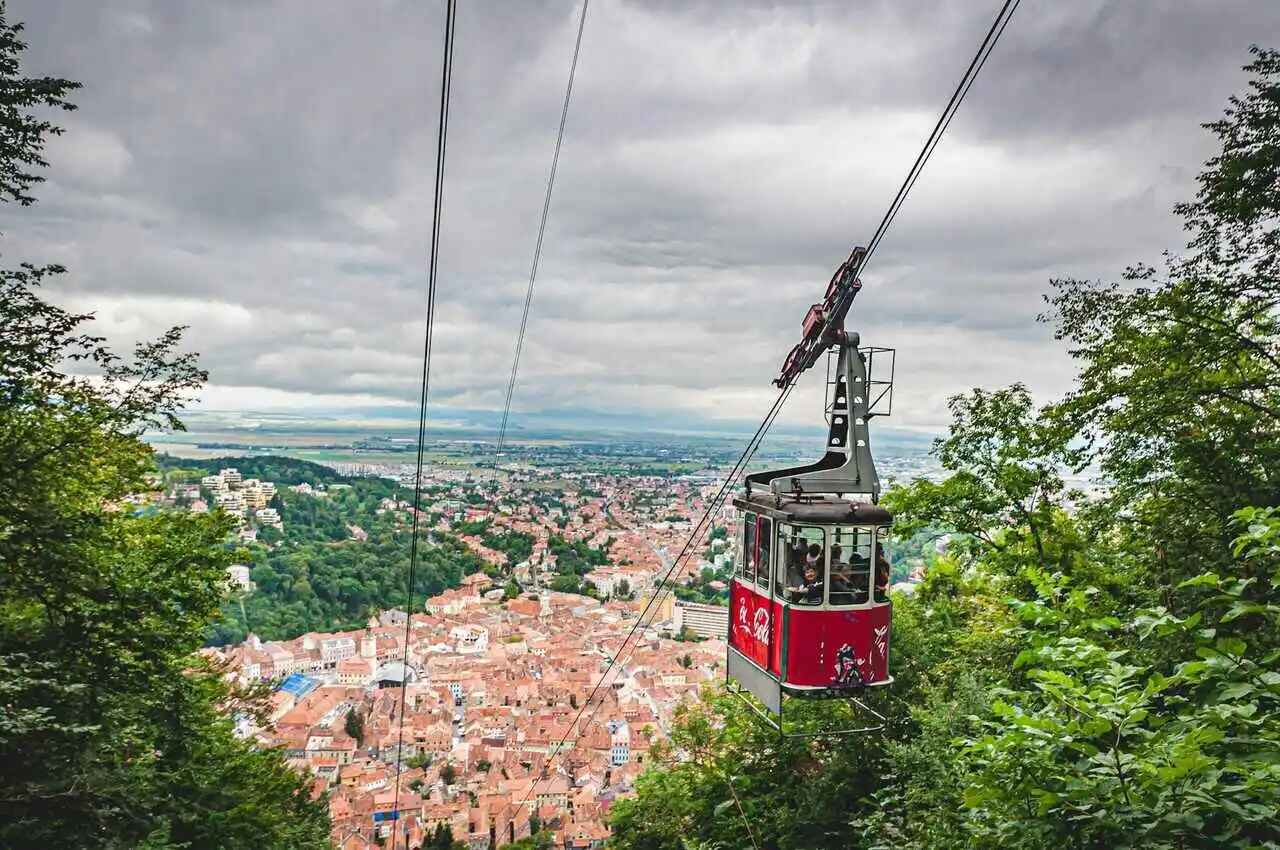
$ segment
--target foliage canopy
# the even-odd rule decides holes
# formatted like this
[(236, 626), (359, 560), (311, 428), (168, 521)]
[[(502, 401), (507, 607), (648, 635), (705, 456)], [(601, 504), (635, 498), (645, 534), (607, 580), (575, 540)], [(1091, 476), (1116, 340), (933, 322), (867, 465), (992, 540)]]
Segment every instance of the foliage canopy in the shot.
[[(329, 828), (326, 802), (312, 798), (310, 780), (291, 769), (277, 753), (258, 749), (234, 734), (231, 711), (255, 711), (259, 695), (229, 691), (218, 668), (196, 655), (225, 597), (228, 523), (219, 517), (175, 512), (135, 515), (130, 499), (151, 490), (152, 457), (139, 435), (148, 426), (180, 427), (178, 408), (206, 379), (192, 354), (179, 352), (181, 329), (176, 328), (122, 358), (84, 329), (92, 317), (68, 312), (39, 296), (39, 287), (65, 270), (25, 263), (0, 271), (0, 763), (0, 846), (12, 848), (63, 846), (114, 848), (312, 848), (327, 843)], [(21, 25), (9, 23), (0, 4), (0, 201), (34, 204), (45, 139), (60, 130), (37, 114), (74, 108), (66, 98), (79, 84), (64, 80), (21, 76)]]

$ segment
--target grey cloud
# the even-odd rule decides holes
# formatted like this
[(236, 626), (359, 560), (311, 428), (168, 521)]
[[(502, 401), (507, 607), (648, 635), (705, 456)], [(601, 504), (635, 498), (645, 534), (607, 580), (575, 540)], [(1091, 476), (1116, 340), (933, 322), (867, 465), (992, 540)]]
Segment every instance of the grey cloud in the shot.
[[(1205, 0), (1169, 3), (1092, 0), (1069, 7), (1038, 0), (1024, 3), (999, 54), (989, 63), (992, 76), (979, 82), (987, 91), (986, 103), (1008, 105), (1000, 114), (990, 107), (974, 111), (991, 126), (1016, 127), (1039, 134), (1078, 135), (1114, 126), (1166, 117), (1198, 119), (1209, 104), (1220, 105), (1241, 83), (1240, 67), (1248, 58), (1244, 50), (1251, 42), (1273, 42), (1280, 31), (1280, 7), (1273, 3)], [(1202, 120), (1212, 120), (1219, 110), (1214, 108)]]
[[(185, 321), (215, 385), (416, 398), (432, 188), (442, 5), (410, 2), (128, 0), (87, 6), (75, 0), (9, 0), (9, 18), (28, 22), (29, 70), (85, 80), (37, 209), (0, 211), (8, 258), (65, 262), (72, 272), (54, 289), (124, 339)], [(593, 401), (752, 416), (767, 409), (778, 364), (795, 340), (803, 313), (852, 246), (869, 235), (995, 11), (963, 0), (927, 3), (593, 1), (522, 364), (517, 406), (542, 407)], [(1169, 205), (1186, 196), (1212, 141), (1196, 125), (1217, 116), (1240, 80), (1249, 42), (1280, 42), (1280, 7), (1265, 0), (1185, 3), (1026, 0), (873, 261), (852, 320), (869, 343), (900, 346), (898, 422), (944, 422), (946, 394), (1024, 377), (1046, 395), (1066, 387), (1071, 366), (1035, 317), (1051, 276), (1116, 276), (1125, 265), (1183, 240)], [(461, 4), (455, 69), (432, 399), (501, 405), (580, 6), (572, 0)], [(789, 408), (808, 418), (809, 386)]]

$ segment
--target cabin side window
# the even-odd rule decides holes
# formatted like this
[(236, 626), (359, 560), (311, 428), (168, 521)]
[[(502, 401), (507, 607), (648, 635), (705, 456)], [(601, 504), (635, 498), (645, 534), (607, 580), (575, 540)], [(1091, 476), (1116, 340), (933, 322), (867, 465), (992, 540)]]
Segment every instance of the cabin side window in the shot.
[(796, 605), (819, 605), (823, 604), (827, 572), (827, 545), (825, 529), (820, 526), (803, 526), (787, 524), (779, 524), (779, 555), (777, 569), (778, 595)]
[(891, 580), (892, 562), (890, 555), (890, 532), (888, 528), (881, 528), (877, 530), (874, 558), (874, 598), (877, 603), (884, 603), (889, 601), (889, 585)]
[(738, 576), (748, 582), (753, 582), (756, 571), (756, 514), (748, 513), (744, 517), (742, 543), (739, 563)]
[(874, 575), (873, 558), (875, 539), (874, 530), (870, 528), (835, 528), (833, 532), (832, 556), (829, 603), (839, 606), (864, 605), (871, 599)]
[(772, 558), (773, 520), (767, 517), (759, 517), (757, 521), (758, 525), (758, 533), (757, 537), (759, 544), (756, 579), (757, 586), (767, 594), (770, 584), (770, 578), (773, 562)]

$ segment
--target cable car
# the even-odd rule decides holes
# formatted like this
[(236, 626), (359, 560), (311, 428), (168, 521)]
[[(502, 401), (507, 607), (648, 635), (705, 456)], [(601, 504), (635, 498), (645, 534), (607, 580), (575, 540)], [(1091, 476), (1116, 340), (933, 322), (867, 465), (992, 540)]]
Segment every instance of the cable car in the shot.
[[(889, 660), (891, 622), (889, 540), (892, 514), (878, 504), (880, 486), (870, 448), (868, 419), (888, 412), (878, 410), (884, 398), (891, 404), (892, 366), (888, 380), (872, 381), (871, 362), (877, 353), (892, 355), (892, 349), (859, 348), (859, 336), (836, 326), (823, 329), (822, 344), (829, 349), (826, 410), (829, 429), (825, 456), (807, 465), (746, 475), (744, 492), (732, 500), (743, 521), (731, 586), (727, 674), (733, 683), (755, 696), (778, 720), (767, 719), (781, 731), (784, 698), (847, 698), (884, 720), (856, 697), (867, 690), (892, 684)], [(848, 302), (832, 316), (840, 323)], [(795, 362), (794, 350), (786, 363)]]

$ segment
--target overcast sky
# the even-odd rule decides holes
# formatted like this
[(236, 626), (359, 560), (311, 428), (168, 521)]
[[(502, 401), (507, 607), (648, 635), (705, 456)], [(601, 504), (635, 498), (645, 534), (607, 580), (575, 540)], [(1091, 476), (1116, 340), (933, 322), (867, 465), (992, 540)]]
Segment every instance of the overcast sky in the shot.
[[(183, 322), (211, 377), (205, 403), (220, 410), (416, 399), (424, 313), (444, 3), (425, 0), (9, 0), (9, 19), (27, 22), (27, 71), (83, 80), (36, 209), (0, 211), (7, 261), (63, 262), (71, 272), (51, 290), (62, 303), (97, 312), (101, 332), (129, 341)], [(775, 397), (770, 382), (837, 264), (872, 232), (999, 6), (997, 0), (870, 0), (800, 3), (592, 0), (520, 374), (516, 409), (582, 406), (759, 419)], [(870, 266), (849, 323), (869, 343), (898, 348), (894, 425), (929, 428), (945, 423), (948, 394), (1024, 380), (1044, 400), (1068, 388), (1074, 369), (1036, 317), (1052, 276), (1111, 277), (1184, 241), (1170, 205), (1188, 197), (1213, 140), (1198, 124), (1216, 118), (1242, 81), (1249, 43), (1280, 46), (1280, 4), (1271, 0), (1025, 0)], [(463, 0), (458, 19), (431, 401), (468, 407), (501, 408), (580, 10), (576, 0)], [(819, 417), (817, 369), (787, 405), (784, 422)]]

